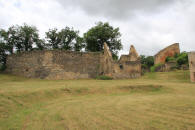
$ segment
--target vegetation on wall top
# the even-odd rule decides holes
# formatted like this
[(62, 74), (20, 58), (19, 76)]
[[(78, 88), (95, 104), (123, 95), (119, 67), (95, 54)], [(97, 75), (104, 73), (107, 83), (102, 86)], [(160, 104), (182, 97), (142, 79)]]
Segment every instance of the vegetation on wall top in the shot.
[(179, 68), (183, 65), (187, 65), (188, 67), (188, 53), (187, 52), (183, 52), (179, 54), (176, 54), (172, 57), (168, 57), (166, 58), (166, 62), (176, 62), (176, 64), (177, 62), (176, 67)]

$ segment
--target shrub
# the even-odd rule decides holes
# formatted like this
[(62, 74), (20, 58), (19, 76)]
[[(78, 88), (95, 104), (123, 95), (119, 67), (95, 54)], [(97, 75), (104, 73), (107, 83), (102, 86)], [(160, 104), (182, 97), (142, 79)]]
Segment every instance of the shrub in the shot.
[(188, 54), (185, 52), (181, 53), (177, 58), (177, 64), (180, 66), (184, 64), (188, 64)]
[(112, 80), (113, 78), (109, 76), (101, 75), (103, 76), (97, 76), (96, 79), (101, 80)]
[(141, 64), (141, 68), (143, 69), (147, 69), (149, 67), (145, 64)]
[(152, 72), (155, 72), (159, 70), (163, 65), (164, 67), (164, 64), (156, 64), (150, 68), (151, 73)]
[(174, 57), (166, 57), (166, 62), (174, 61), (178, 64), (173, 68), (176, 69), (181, 69), (182, 65), (184, 65), (188, 66), (188, 56), (187, 52), (183, 52), (179, 54), (175, 54)]
[(155, 72), (155, 67), (153, 65), (150, 69), (151, 72)]
[(167, 57), (166, 60), (166, 62), (175, 61), (177, 60), (173, 57)]

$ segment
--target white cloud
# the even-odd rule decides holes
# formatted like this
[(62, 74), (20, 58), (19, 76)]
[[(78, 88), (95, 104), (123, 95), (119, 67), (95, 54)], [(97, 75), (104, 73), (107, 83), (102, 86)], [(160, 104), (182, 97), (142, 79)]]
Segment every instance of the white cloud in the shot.
[(128, 53), (130, 44), (134, 44), (139, 53), (147, 55), (153, 55), (165, 47), (175, 42), (181, 43), (181, 51), (188, 51), (195, 50), (194, 42), (195, 40), (195, 29), (195, 2), (191, 1), (177, 0), (136, 0), (138, 1), (130, 0), (123, 0), (123, 2), (116, 0), (101, 0), (97, 1), (91, 0), (72, 0), (72, 2), (69, 0), (64, 1), (60, 0), (0, 0), (0, 28), (7, 28), (12, 25), (25, 23), (36, 26), (40, 31), (43, 38), (44, 32), (51, 28), (56, 27), (60, 29), (66, 26), (74, 27), (76, 29), (80, 30), (81, 34), (87, 31), (91, 27), (95, 25), (94, 23), (100, 21), (108, 22), (115, 27), (119, 27), (122, 34), (122, 41), (124, 48), (120, 53)]

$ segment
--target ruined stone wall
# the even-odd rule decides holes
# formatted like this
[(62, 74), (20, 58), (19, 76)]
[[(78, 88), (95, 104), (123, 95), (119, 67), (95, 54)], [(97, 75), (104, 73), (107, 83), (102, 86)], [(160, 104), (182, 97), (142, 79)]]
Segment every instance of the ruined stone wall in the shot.
[[(44, 59), (44, 53), (40, 51), (37, 52), (37, 50), (35, 54), (35, 52), (26, 52), (17, 54), (13, 54), (7, 57), (6, 67), (7, 66), (6, 72), (16, 75), (28, 77), (37, 77), (38, 73), (37, 71), (39, 70), (41, 70), (43, 71), (44, 69), (42, 65), (42, 63)], [(43, 75), (48, 75), (46, 70)], [(36, 71), (34, 70), (38, 70)]]
[(175, 69), (175, 68), (177, 64), (177, 62), (175, 61), (170, 61), (166, 63), (165, 64), (165, 71), (168, 72)]
[(195, 82), (195, 52), (190, 52), (189, 54), (188, 52), (189, 65), (190, 73), (191, 81), (194, 82)]
[(99, 70), (101, 53), (83, 53), (79, 52), (63, 51), (58, 50), (54, 51), (38, 51), (26, 52), (19, 54), (15, 54), (7, 57), (7, 69), (6, 71), (13, 74), (32, 78), (53, 79), (73, 79), (88, 78), (92, 78), (96, 77), (99, 73)]
[(113, 61), (111, 52), (110, 52), (108, 47), (106, 43), (104, 43), (104, 52), (100, 60), (101, 63), (100, 74), (101, 75), (111, 76), (112, 78), (113, 69), (113, 64), (114, 66), (113, 62), (114, 63)]
[(113, 71), (114, 69), (112, 76), (113, 74), (113, 77), (117, 79), (121, 77), (124, 78), (139, 78), (141, 75), (141, 67), (140, 60), (136, 60), (138, 61), (132, 61), (120, 62), (116, 62), (114, 63), (114, 67)]
[(155, 61), (154, 59), (155, 64), (164, 63), (165, 63), (166, 57), (169, 56), (173, 56), (177, 53), (178, 55), (180, 53), (179, 44), (180, 43), (177, 43), (173, 44), (167, 47), (159, 52), (155, 55)]
[(141, 64), (140, 59), (134, 47), (132, 46), (131, 46), (129, 55), (122, 55), (119, 60), (120, 61), (113, 61), (112, 56), (107, 45), (105, 43), (104, 46), (104, 54), (101, 60), (101, 74), (105, 75), (110, 76), (116, 79), (127, 78), (137, 78), (141, 76)]
[(141, 65), (139, 57), (134, 48), (135, 47), (131, 47), (130, 55), (123, 55), (119, 61), (113, 61), (111, 52), (110, 52), (108, 47), (106, 43), (104, 45), (104, 52), (86, 52), (84, 53), (80, 52), (64, 51), (60, 50), (44, 51), (37, 51), (25, 52), (8, 56), (7, 61), (7, 67), (6, 71), (11, 74), (32, 78), (51, 79), (75, 79), (90, 78), (94, 78), (100, 75), (105, 75), (110, 76), (116, 79), (127, 78), (137, 78), (141, 76)]

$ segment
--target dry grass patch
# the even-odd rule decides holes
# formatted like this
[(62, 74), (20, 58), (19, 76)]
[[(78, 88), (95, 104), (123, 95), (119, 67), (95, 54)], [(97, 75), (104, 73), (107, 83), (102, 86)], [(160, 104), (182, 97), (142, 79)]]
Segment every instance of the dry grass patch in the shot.
[(162, 73), (149, 73), (140, 79), (124, 80), (111, 80), (107, 81), (97, 80), (60, 80), (56, 81), (46, 80), (28, 79), (6, 75), (0, 75), (0, 129), (5, 130), (13, 129), (17, 130), (24, 129), (29, 130), (56, 129), (60, 130), (69, 129), (90, 129), (88, 130), (97, 129), (133, 129), (137, 130), (144, 129), (142, 130), (161, 129), (180, 129), (182, 130), (187, 129), (191, 130), (195, 129), (195, 84), (189, 82), (189, 77), (186, 75), (190, 72), (184, 71), (176, 71), (178, 72)]

